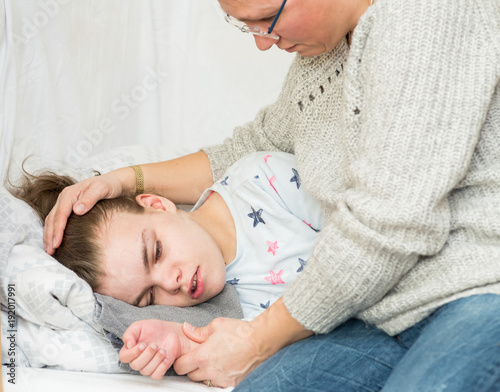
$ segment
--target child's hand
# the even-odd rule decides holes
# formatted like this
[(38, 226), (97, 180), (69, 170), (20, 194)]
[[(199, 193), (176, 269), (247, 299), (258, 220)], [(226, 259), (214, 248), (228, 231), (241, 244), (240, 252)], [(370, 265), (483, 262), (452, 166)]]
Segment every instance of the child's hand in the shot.
[(134, 323), (128, 328), (123, 336), (124, 345), (121, 350), (119, 356), (120, 360), (124, 363), (129, 363), (132, 369), (139, 371), (143, 375), (148, 376), (157, 380), (161, 379), (166, 372), (178, 357), (185, 352), (190, 351), (191, 344), (182, 331), (182, 325), (178, 323), (159, 320), (143, 320)]
[(124, 346), (121, 350), (119, 356), (121, 361), (125, 363), (130, 363), (130, 367), (135, 370), (140, 371), (141, 374), (145, 376), (149, 376), (153, 379), (160, 380), (173, 363), (166, 355), (166, 350), (161, 347), (158, 351), (158, 347), (155, 343), (148, 345), (144, 342), (134, 346), (129, 349)]

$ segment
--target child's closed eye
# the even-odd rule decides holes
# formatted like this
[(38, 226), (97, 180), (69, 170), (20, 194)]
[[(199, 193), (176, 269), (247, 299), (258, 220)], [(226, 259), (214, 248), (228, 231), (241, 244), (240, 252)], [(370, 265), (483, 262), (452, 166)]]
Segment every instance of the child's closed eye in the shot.
[(162, 242), (159, 240), (156, 241), (155, 259), (157, 261), (158, 261), (162, 254), (163, 250)]
[(151, 287), (150, 292), (150, 296), (148, 301), (147, 306), (152, 305), (154, 304), (154, 300), (155, 296), (154, 287)]

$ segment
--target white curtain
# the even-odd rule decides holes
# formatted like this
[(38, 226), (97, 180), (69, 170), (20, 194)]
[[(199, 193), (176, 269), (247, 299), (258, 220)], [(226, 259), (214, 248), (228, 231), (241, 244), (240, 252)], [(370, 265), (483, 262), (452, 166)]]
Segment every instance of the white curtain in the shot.
[(226, 23), (216, 0), (0, 0), (0, 169), (4, 181), (9, 163), (18, 168), (25, 156), (33, 154), (41, 159), (50, 167), (51, 162), (64, 161), (77, 165), (79, 160), (115, 147), (134, 144), (167, 146), (175, 156), (195, 151), (202, 146), (219, 142), (232, 133), (234, 126), (252, 120), (259, 108), (276, 99), (293, 56), (275, 49), (260, 53), (251, 38)]

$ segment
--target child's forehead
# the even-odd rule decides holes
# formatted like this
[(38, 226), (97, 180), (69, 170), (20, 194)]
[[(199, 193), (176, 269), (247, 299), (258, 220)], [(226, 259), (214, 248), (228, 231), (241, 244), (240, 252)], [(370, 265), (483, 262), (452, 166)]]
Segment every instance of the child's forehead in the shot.
[(122, 211), (117, 211), (110, 216), (104, 223), (97, 234), (98, 239), (101, 239), (105, 247), (111, 247), (117, 245), (131, 249), (134, 244), (142, 242), (142, 236), (141, 232), (143, 228), (141, 222), (140, 215), (130, 213)]
[(113, 282), (128, 282), (135, 277), (140, 277), (144, 270), (144, 255), (150, 240), (149, 231), (142, 226), (136, 225), (128, 225), (129, 221), (126, 219), (122, 220), (118, 217), (109, 227), (109, 230), (104, 230), (102, 237), (98, 238), (102, 250), (103, 262), (103, 270), (105, 274), (104, 280), (108, 283)]

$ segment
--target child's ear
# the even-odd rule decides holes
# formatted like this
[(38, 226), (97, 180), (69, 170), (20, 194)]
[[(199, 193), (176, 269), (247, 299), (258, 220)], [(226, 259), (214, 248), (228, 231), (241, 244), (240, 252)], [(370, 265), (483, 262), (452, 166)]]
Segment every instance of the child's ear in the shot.
[(175, 212), (177, 209), (176, 205), (171, 201), (161, 196), (150, 194), (141, 194), (135, 197), (138, 204), (144, 207), (150, 207), (161, 210), (169, 212)]

